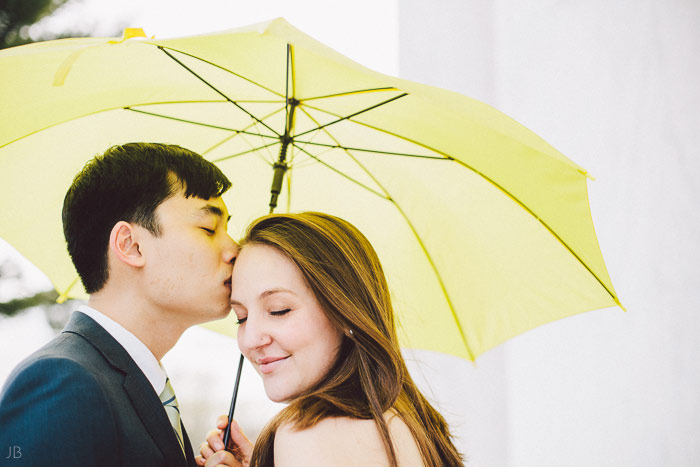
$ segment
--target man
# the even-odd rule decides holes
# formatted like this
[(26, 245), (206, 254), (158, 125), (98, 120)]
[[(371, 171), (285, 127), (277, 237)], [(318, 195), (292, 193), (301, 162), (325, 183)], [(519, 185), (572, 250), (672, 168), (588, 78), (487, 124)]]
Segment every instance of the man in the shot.
[(180, 421), (176, 398), (159, 362), (189, 326), (225, 317), (229, 313), (230, 279), (237, 246), (227, 233), (228, 211), (220, 196), (232, 185), (218, 168), (197, 154), (177, 146), (145, 143), (133, 143), (114, 147), (90, 161), (75, 178), (64, 199), (63, 224), (68, 250), (89, 297), (88, 305), (74, 312), (62, 333), (15, 368), (0, 396), (0, 445), (5, 450), (15, 448), (14, 456), (2, 456), (4, 463), (37, 466), (196, 466), (187, 433)]

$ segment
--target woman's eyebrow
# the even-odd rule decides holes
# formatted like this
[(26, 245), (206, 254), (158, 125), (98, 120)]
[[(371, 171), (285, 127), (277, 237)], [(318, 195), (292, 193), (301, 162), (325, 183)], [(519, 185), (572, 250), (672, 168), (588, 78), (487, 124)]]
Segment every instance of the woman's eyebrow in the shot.
[[(259, 298), (262, 299), (266, 298), (269, 296), (280, 293), (286, 293), (296, 295), (296, 293), (291, 290), (281, 287), (276, 287), (271, 289), (266, 290), (259, 294)], [(234, 299), (230, 300), (231, 305), (238, 305), (244, 307), (243, 303), (240, 302)]]
[[(286, 293), (296, 295), (296, 293), (291, 290), (281, 287), (276, 287), (262, 292), (258, 297), (262, 299), (275, 294), (282, 293)], [(245, 308), (244, 304), (232, 298), (230, 301), (230, 305), (236, 305)]]
[(288, 293), (294, 295), (296, 295), (293, 291), (282, 287), (277, 287), (275, 288), (269, 289), (265, 291), (260, 294), (260, 298), (265, 298), (271, 295), (279, 293)]

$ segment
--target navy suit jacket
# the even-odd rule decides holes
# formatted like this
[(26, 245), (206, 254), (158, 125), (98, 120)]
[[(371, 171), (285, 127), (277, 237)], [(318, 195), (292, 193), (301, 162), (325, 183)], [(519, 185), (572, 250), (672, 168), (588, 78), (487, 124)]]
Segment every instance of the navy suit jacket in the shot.
[(36, 466), (195, 466), (193, 452), (186, 431), (182, 426), (186, 455), (182, 451), (159, 397), (143, 373), (122, 346), (103, 328), (84, 313), (74, 312), (62, 333), (25, 360), (13, 371), (0, 395), (0, 464)]

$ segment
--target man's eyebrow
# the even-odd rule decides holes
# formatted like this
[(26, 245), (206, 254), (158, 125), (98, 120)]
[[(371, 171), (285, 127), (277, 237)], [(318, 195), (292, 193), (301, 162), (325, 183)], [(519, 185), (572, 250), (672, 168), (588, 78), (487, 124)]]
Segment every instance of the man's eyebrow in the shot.
[[(205, 213), (212, 214), (218, 217), (224, 217), (224, 213), (223, 212), (219, 207), (209, 204), (207, 204), (200, 209), (200, 211), (204, 211)], [(230, 214), (226, 219), (227, 223), (231, 218)]]

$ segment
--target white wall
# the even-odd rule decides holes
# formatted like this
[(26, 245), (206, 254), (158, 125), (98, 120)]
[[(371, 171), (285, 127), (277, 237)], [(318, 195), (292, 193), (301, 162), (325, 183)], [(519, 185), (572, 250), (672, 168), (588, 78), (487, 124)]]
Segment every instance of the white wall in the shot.
[[(401, 0), (399, 4), (399, 67), (400, 77), (457, 91), (493, 104), (497, 96), (494, 75), (496, 63), (493, 53), (493, 36), (492, 6), (487, 2), (468, 2), (457, 0), (430, 2)], [(475, 366), (465, 362), (455, 362), (451, 365), (447, 358), (434, 356), (431, 363), (424, 356), (422, 366), (430, 368), (433, 383), (436, 403), (450, 425), (452, 432), (457, 438), (457, 446), (467, 458), (467, 465), (474, 467), (501, 466), (509, 465), (508, 422), (509, 410), (506, 351), (502, 346), (488, 352), (479, 358)], [(451, 411), (447, 402), (461, 408)], [(412, 370), (413, 374), (420, 372), (420, 366)]]
[[(488, 102), (530, 128), (597, 177), (589, 186), (592, 212), (604, 256), (618, 294), (628, 313), (613, 309), (593, 312), (553, 323), (525, 334), (502, 346), (503, 379), (489, 381), (504, 398), (491, 417), (470, 421), (488, 428), (477, 444), (466, 439), (473, 466), (700, 466), (700, 366), (695, 361), (700, 349), (700, 246), (700, 214), (700, 53), (700, 3), (695, 1), (517, 1), (439, 0), (432, 2), (401, 0), (400, 5), (400, 76), (449, 88)], [(476, 372), (493, 363), (482, 359)], [(493, 455), (499, 445), (507, 455)], [(465, 397), (472, 395), (475, 388), (468, 388)]]

